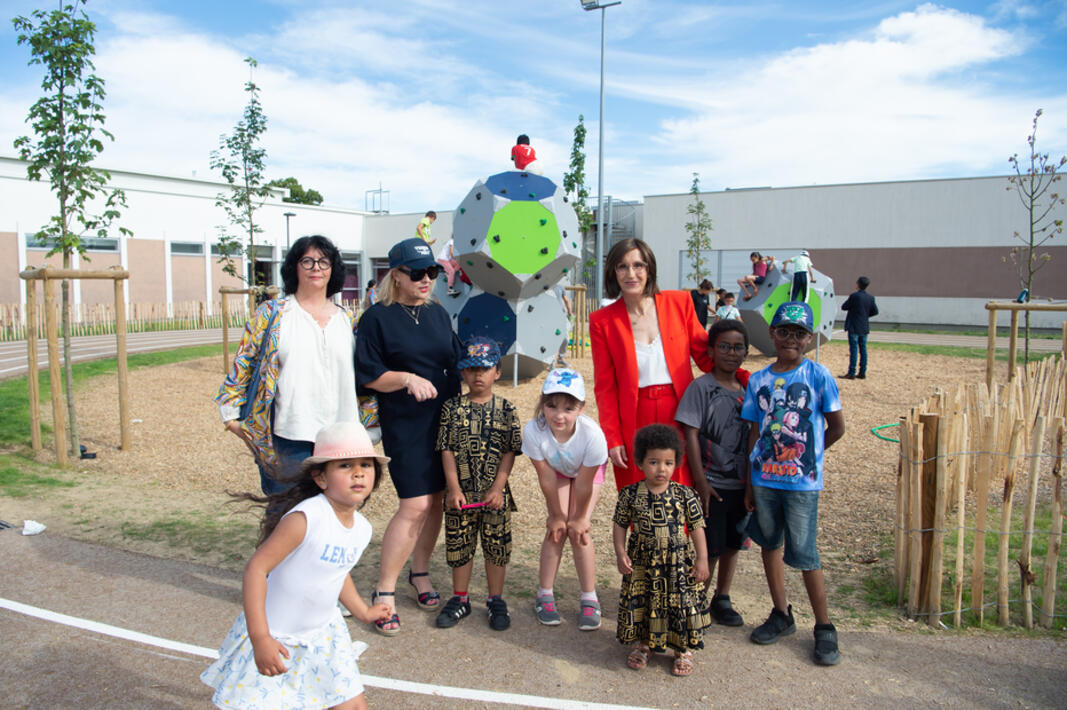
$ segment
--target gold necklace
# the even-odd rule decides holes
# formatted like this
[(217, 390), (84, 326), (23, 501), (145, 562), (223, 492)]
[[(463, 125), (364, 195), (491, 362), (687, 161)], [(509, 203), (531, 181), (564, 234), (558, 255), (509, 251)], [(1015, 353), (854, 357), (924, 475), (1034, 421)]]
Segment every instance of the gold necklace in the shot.
[(419, 324), (419, 317), (422, 305), (420, 304), (413, 307), (410, 307), (405, 304), (398, 302), (404, 312), (412, 319), (417, 327)]

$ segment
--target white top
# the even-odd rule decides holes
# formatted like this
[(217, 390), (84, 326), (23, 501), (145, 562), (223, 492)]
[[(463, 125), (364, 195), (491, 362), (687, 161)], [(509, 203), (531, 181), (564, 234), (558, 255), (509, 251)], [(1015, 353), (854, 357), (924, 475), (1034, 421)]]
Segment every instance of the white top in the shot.
[(437, 256), (437, 261), (446, 261), (455, 259), (455, 255), (452, 253), (454, 248), (454, 238), (447, 241), (441, 248)]
[(575, 478), (583, 466), (597, 467), (606, 463), (608, 456), (608, 449), (605, 435), (595, 421), (583, 414), (576, 419), (575, 433), (565, 442), (558, 442), (541, 416), (526, 423), (523, 432), (522, 453), (534, 460), (543, 460), (556, 471), (570, 478)]
[(741, 320), (741, 316), (739, 310), (733, 305), (725, 305), (725, 304), (716, 311), (716, 316), (722, 319), (730, 319)]
[(355, 512), (353, 526), (349, 529), (341, 523), (325, 495), (320, 493), (297, 504), (286, 516), (298, 511), (305, 514), (307, 529), (303, 541), (268, 574), (265, 610), (271, 636), (283, 642), (296, 643), (306, 640), (311, 633), (329, 624), (335, 611), (344, 580), (366, 549), (372, 534), (371, 524), (360, 514)]
[(787, 260), (784, 266), (791, 267), (793, 273), (807, 272), (812, 266), (812, 262), (810, 258), (801, 254), (799, 254)]
[(321, 327), (310, 313), (304, 310), (294, 297), (287, 299), (279, 319), (278, 350), (279, 375), (275, 399), (273, 433), (287, 439), (313, 442), (316, 435), (323, 427), (342, 421), (358, 420), (358, 407), (355, 389), (354, 362), (355, 342), (349, 315), (339, 308), (325, 327)]
[(663, 385), (672, 383), (663, 348), (661, 336), (657, 335), (656, 339), (650, 344), (639, 343), (635, 340), (634, 344), (638, 371), (638, 387), (640, 388), (656, 385)]

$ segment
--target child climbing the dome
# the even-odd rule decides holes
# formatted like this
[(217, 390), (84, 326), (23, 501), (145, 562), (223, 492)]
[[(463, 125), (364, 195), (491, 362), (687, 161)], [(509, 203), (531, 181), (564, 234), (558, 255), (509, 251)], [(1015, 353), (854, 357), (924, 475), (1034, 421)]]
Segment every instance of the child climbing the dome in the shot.
[(619, 603), (617, 638), (622, 644), (635, 644), (627, 657), (627, 665), (636, 671), (645, 668), (653, 651), (674, 650), (672, 673), (677, 676), (689, 676), (693, 670), (692, 650), (703, 648), (703, 632), (710, 624), (704, 582), (710, 577), (706, 541), (702, 529), (705, 524), (700, 502), (694, 489), (670, 480), (674, 469), (683, 456), (682, 442), (674, 428), (663, 424), (653, 424), (638, 430), (633, 445), (634, 457), (645, 479), (620, 490), (614, 516), (613, 541), (619, 570), (623, 575)]
[(535, 614), (541, 624), (553, 626), (562, 622), (555, 600), (554, 585), (566, 540), (570, 541), (580, 588), (578, 630), (591, 631), (600, 628), (602, 615), (596, 589), (594, 548), (591, 533), (591, 517), (603, 485), (608, 455), (606, 438), (597, 423), (583, 413), (586, 396), (583, 377), (572, 368), (552, 369), (546, 377), (533, 418), (524, 428), (522, 450), (534, 466), (548, 507), (547, 530), (540, 550), (539, 585), (535, 599)]
[(516, 143), (511, 152), (511, 159), (514, 164), (516, 170), (542, 175), (542, 171), (538, 162), (536, 154), (530, 143), (529, 137), (525, 134), (520, 134), (517, 138)]
[(305, 459), (295, 480), (283, 493), (262, 497), (244, 493), (235, 497), (267, 506), (258, 547), (246, 565), (243, 578), (243, 612), (237, 617), (219, 651), (219, 659), (203, 672), (200, 680), (216, 689), (212, 700), (218, 708), (287, 708), (330, 707), (354, 710), (367, 707), (357, 663), (356, 651), (338, 605), (338, 600), (358, 619), (367, 623), (390, 617), (391, 611), (385, 604), (367, 605), (358, 593), (349, 574), (368, 545), (372, 532), (370, 523), (358, 512), (378, 485), (388, 457), (377, 455), (365, 428), (357, 422), (340, 422), (322, 429), (316, 437), (312, 456)]

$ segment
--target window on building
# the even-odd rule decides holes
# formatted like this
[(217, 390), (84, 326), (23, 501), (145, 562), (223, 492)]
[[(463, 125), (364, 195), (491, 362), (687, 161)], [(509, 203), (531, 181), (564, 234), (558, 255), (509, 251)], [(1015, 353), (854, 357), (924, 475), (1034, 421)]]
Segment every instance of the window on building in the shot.
[(201, 243), (187, 242), (170, 242), (170, 253), (176, 255), (203, 255), (205, 246)]
[[(83, 238), (82, 242), (87, 251), (106, 252), (119, 252), (119, 243), (117, 239), (101, 238)], [(50, 251), (58, 246), (58, 240), (51, 238), (40, 239), (34, 234), (26, 234), (27, 249), (46, 250)]]

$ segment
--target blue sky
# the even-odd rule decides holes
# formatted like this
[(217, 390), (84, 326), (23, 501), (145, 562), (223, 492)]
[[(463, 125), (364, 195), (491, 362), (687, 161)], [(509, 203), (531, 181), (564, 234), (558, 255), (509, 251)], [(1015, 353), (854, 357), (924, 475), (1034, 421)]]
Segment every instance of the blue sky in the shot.
[[(90, 0), (86, 9), (97, 25), (97, 73), (108, 83), (107, 126), (117, 137), (100, 158), (101, 166), (182, 176), (212, 177), (208, 157), (220, 134), (231, 130), (244, 104), (245, 55), (259, 60), (255, 76), (270, 125), (265, 140), (271, 177), (293, 176), (324, 194), (327, 204), (363, 208), (365, 191), (383, 184), (393, 212), (453, 209), (476, 180), (510, 167), (507, 157), (518, 132), (529, 133), (548, 176), (558, 180), (567, 168), (573, 129), (580, 113), (587, 119), (587, 182), (596, 193), (600, 12), (583, 12), (577, 0), (520, 2), (477, 0), (411, 0), (407, 2)], [(794, 185), (1005, 174), (1009, 154), (1023, 151), (1035, 108), (1043, 108), (1038, 146), (1057, 155), (1067, 153), (1067, 0), (929, 3), (903, 2), (775, 2), (719, 3), (673, 0), (625, 0), (607, 11), (605, 192), (626, 199), (686, 191), (697, 171), (703, 188)], [(41, 75), (7, 21), (0, 24), (0, 155), (14, 155), (11, 140), (27, 131), (24, 116), (38, 94)], [(0, 0), (1, 18), (27, 14), (43, 0)]]

